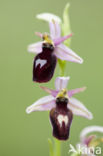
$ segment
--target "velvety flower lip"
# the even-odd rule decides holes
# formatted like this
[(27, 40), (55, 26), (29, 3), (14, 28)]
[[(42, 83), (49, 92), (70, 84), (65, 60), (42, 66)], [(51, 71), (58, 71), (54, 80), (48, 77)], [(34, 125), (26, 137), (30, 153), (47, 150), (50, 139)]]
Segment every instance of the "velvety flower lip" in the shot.
[[(74, 62), (81, 64), (83, 63), (83, 59), (80, 57), (74, 52), (69, 48), (62, 43), (73, 35), (72, 34), (66, 35), (68, 36), (61, 37), (61, 34), (60, 21), (58, 22), (57, 18), (53, 17), (55, 16), (50, 16), (49, 23), (50, 33), (50, 37), (54, 45), (54, 55), (58, 58), (62, 60), (64, 60)], [(28, 51), (34, 53), (41, 53), (42, 51), (42, 45), (44, 42), (45, 41), (40, 41), (42, 42), (39, 42), (32, 44), (28, 46)], [(45, 19), (44, 17), (46, 17), (44, 13), (43, 15), (43, 16), (40, 15), (36, 16), (38, 17), (42, 17), (40, 18), (38, 19), (43, 19), (43, 20), (48, 21), (48, 18)], [(35, 33), (41, 38), (43, 38), (43, 34), (41, 33)]]
[[(95, 132), (102, 133), (103, 133), (103, 126), (99, 126), (93, 125), (95, 126), (89, 126), (85, 128), (81, 131), (80, 136), (81, 143), (88, 144), (89, 144), (89, 142), (96, 136), (94, 135), (93, 134)], [(91, 135), (88, 137), (87, 138), (88, 134), (90, 134), (91, 132), (92, 134), (92, 135)]]
[[(50, 94), (50, 96), (47, 96), (40, 99), (26, 109), (26, 111), (28, 114), (34, 111), (46, 111), (50, 110), (55, 107), (56, 99), (56, 97), (61, 90), (67, 88), (68, 80), (69, 82), (70, 77), (57, 77), (55, 83), (56, 90), (53, 90), (46, 87), (41, 87), (42, 89)], [(85, 90), (85, 87), (81, 88), (79, 88), (68, 91), (67, 90), (67, 94), (69, 98), (68, 107), (72, 112), (73, 114), (84, 117), (90, 120), (94, 117), (93, 116), (91, 112), (78, 100), (77, 99), (72, 97), (72, 95), (76, 94), (77, 93), (81, 92)]]

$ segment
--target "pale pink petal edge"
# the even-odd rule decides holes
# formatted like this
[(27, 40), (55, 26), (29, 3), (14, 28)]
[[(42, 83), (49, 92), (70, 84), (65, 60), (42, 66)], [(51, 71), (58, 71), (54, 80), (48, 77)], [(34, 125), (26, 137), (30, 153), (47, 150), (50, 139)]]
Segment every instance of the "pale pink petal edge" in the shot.
[(86, 87), (81, 87), (83, 88), (79, 88), (73, 89), (68, 91), (68, 96), (71, 97), (76, 94), (82, 92), (84, 92), (86, 89)]
[(81, 131), (80, 136), (81, 141), (83, 141), (89, 133), (100, 132), (98, 133), (103, 133), (103, 126), (99, 126), (95, 125), (93, 126), (89, 126), (85, 128)]
[(26, 113), (29, 114), (32, 112), (37, 111), (46, 111), (51, 110), (54, 106), (55, 108), (55, 98), (53, 96), (49, 95), (50, 96), (46, 96), (38, 100), (34, 103), (28, 107), (27, 106)]
[(42, 47), (43, 41), (39, 42), (33, 44), (30, 44), (28, 47), (28, 52), (34, 53), (38, 53), (42, 52)]
[(55, 97), (57, 96), (58, 92), (58, 91), (50, 89), (46, 87), (42, 86), (39, 87), (44, 90), (46, 92), (50, 94)]
[(69, 100), (68, 107), (73, 113), (74, 114), (78, 116), (81, 116), (90, 120), (93, 119), (93, 115), (92, 114), (80, 101), (75, 98), (71, 97)]
[(55, 49), (54, 52), (54, 53), (56, 56), (58, 58), (62, 60), (64, 60), (77, 63), (82, 64), (83, 63), (83, 59), (74, 52), (69, 48), (63, 44), (58, 45)]

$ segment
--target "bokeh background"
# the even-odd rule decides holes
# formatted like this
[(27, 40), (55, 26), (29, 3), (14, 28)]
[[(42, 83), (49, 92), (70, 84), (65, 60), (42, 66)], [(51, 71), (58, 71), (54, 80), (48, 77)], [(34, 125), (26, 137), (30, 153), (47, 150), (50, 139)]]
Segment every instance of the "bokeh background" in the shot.
[[(39, 85), (32, 82), (32, 63), (34, 55), (27, 52), (27, 45), (34, 42), (38, 41), (39, 38), (34, 35), (34, 31), (39, 31), (44, 32), (49, 30), (47, 24), (35, 19), (35, 15), (39, 13), (46, 12), (50, 12), (59, 15), (61, 18), (64, 7), (69, 0), (41, 0), (8, 0), (0, 0), (0, 156), (48, 156), (48, 144), (47, 139), (52, 138), (51, 127), (49, 121), (49, 116), (47, 112), (37, 112), (27, 115), (25, 112), (26, 107), (31, 104), (39, 98), (47, 94), (42, 91), (39, 87)], [(74, 34), (71, 47), (75, 51), (85, 60), (83, 65), (72, 63), (67, 63), (66, 74), (71, 76), (70, 82), (68, 86), (69, 89), (78, 87), (87, 86), (87, 90), (83, 93), (79, 94), (75, 96), (80, 100), (94, 113), (94, 118), (91, 122), (83, 118), (75, 116), (72, 124), (71, 131), (70, 139), (64, 143), (62, 148), (63, 156), (68, 156), (69, 144), (71, 142), (74, 146), (79, 140), (79, 134), (82, 129), (83, 128), (88, 125), (94, 125), (94, 124), (103, 126), (103, 0), (71, 0), (70, 3), (71, 3), (70, 12), (70, 17), (72, 30)], [(56, 71), (54, 77), (46, 86), (53, 88), (55, 79), (58, 74), (59, 67), (57, 65)]]

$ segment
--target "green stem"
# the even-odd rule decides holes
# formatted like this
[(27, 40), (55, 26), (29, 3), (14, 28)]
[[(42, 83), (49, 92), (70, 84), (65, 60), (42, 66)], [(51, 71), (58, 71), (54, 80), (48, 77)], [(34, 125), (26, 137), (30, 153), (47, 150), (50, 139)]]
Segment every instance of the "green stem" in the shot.
[[(61, 156), (61, 141), (58, 140), (54, 138), (55, 145), (54, 156)], [(63, 60), (58, 59), (58, 61), (60, 68), (60, 76), (64, 76), (65, 72), (66, 61), (61, 61)]]
[[(54, 139), (55, 147), (53, 151), (53, 145), (51, 141), (52, 140), (47, 140), (49, 141), (50, 155), (51, 156), (61, 156), (61, 141), (60, 141), (55, 138)], [(66, 61), (61, 61), (63, 60), (58, 59), (58, 61), (60, 69), (60, 76), (64, 76), (65, 72)]]
[(61, 141), (58, 140), (54, 138), (55, 146), (54, 156), (61, 156)]
[(49, 156), (54, 156), (54, 152), (52, 140), (50, 139), (48, 139), (49, 147)]
[(58, 59), (58, 61), (60, 69), (60, 76), (64, 76), (65, 74), (66, 61), (61, 61), (63, 60)]
[[(71, 33), (70, 24), (68, 10), (69, 12), (69, 5), (70, 7), (69, 3), (68, 3), (65, 8), (64, 10), (63, 17), (63, 22), (61, 26), (63, 36), (67, 35), (67, 34)], [(54, 138), (55, 146), (54, 151), (53, 149), (53, 145), (51, 141), (49, 141), (50, 155), (51, 156), (61, 156), (61, 141), (58, 140)], [(65, 73), (66, 61), (65, 61), (58, 59), (58, 63), (60, 68), (60, 76), (65, 76)], [(71, 39), (69, 39), (64, 42), (65, 45), (70, 47), (70, 43)]]

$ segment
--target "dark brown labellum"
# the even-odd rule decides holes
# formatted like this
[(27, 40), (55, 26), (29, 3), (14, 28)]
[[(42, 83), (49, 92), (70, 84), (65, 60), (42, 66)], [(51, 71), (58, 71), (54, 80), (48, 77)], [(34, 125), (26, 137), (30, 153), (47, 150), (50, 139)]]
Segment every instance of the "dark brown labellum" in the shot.
[(53, 76), (57, 60), (55, 55), (53, 53), (54, 49), (53, 45), (48, 43), (44, 43), (42, 49), (44, 50), (34, 58), (33, 69), (33, 81), (40, 82), (38, 83), (49, 82), (47, 81), (51, 80), (52, 76)]
[(70, 128), (73, 116), (72, 112), (67, 108), (68, 99), (66, 98), (57, 98), (56, 101), (56, 107), (51, 110), (50, 113), (50, 119), (53, 129), (53, 136), (60, 140), (67, 140), (69, 137)]

